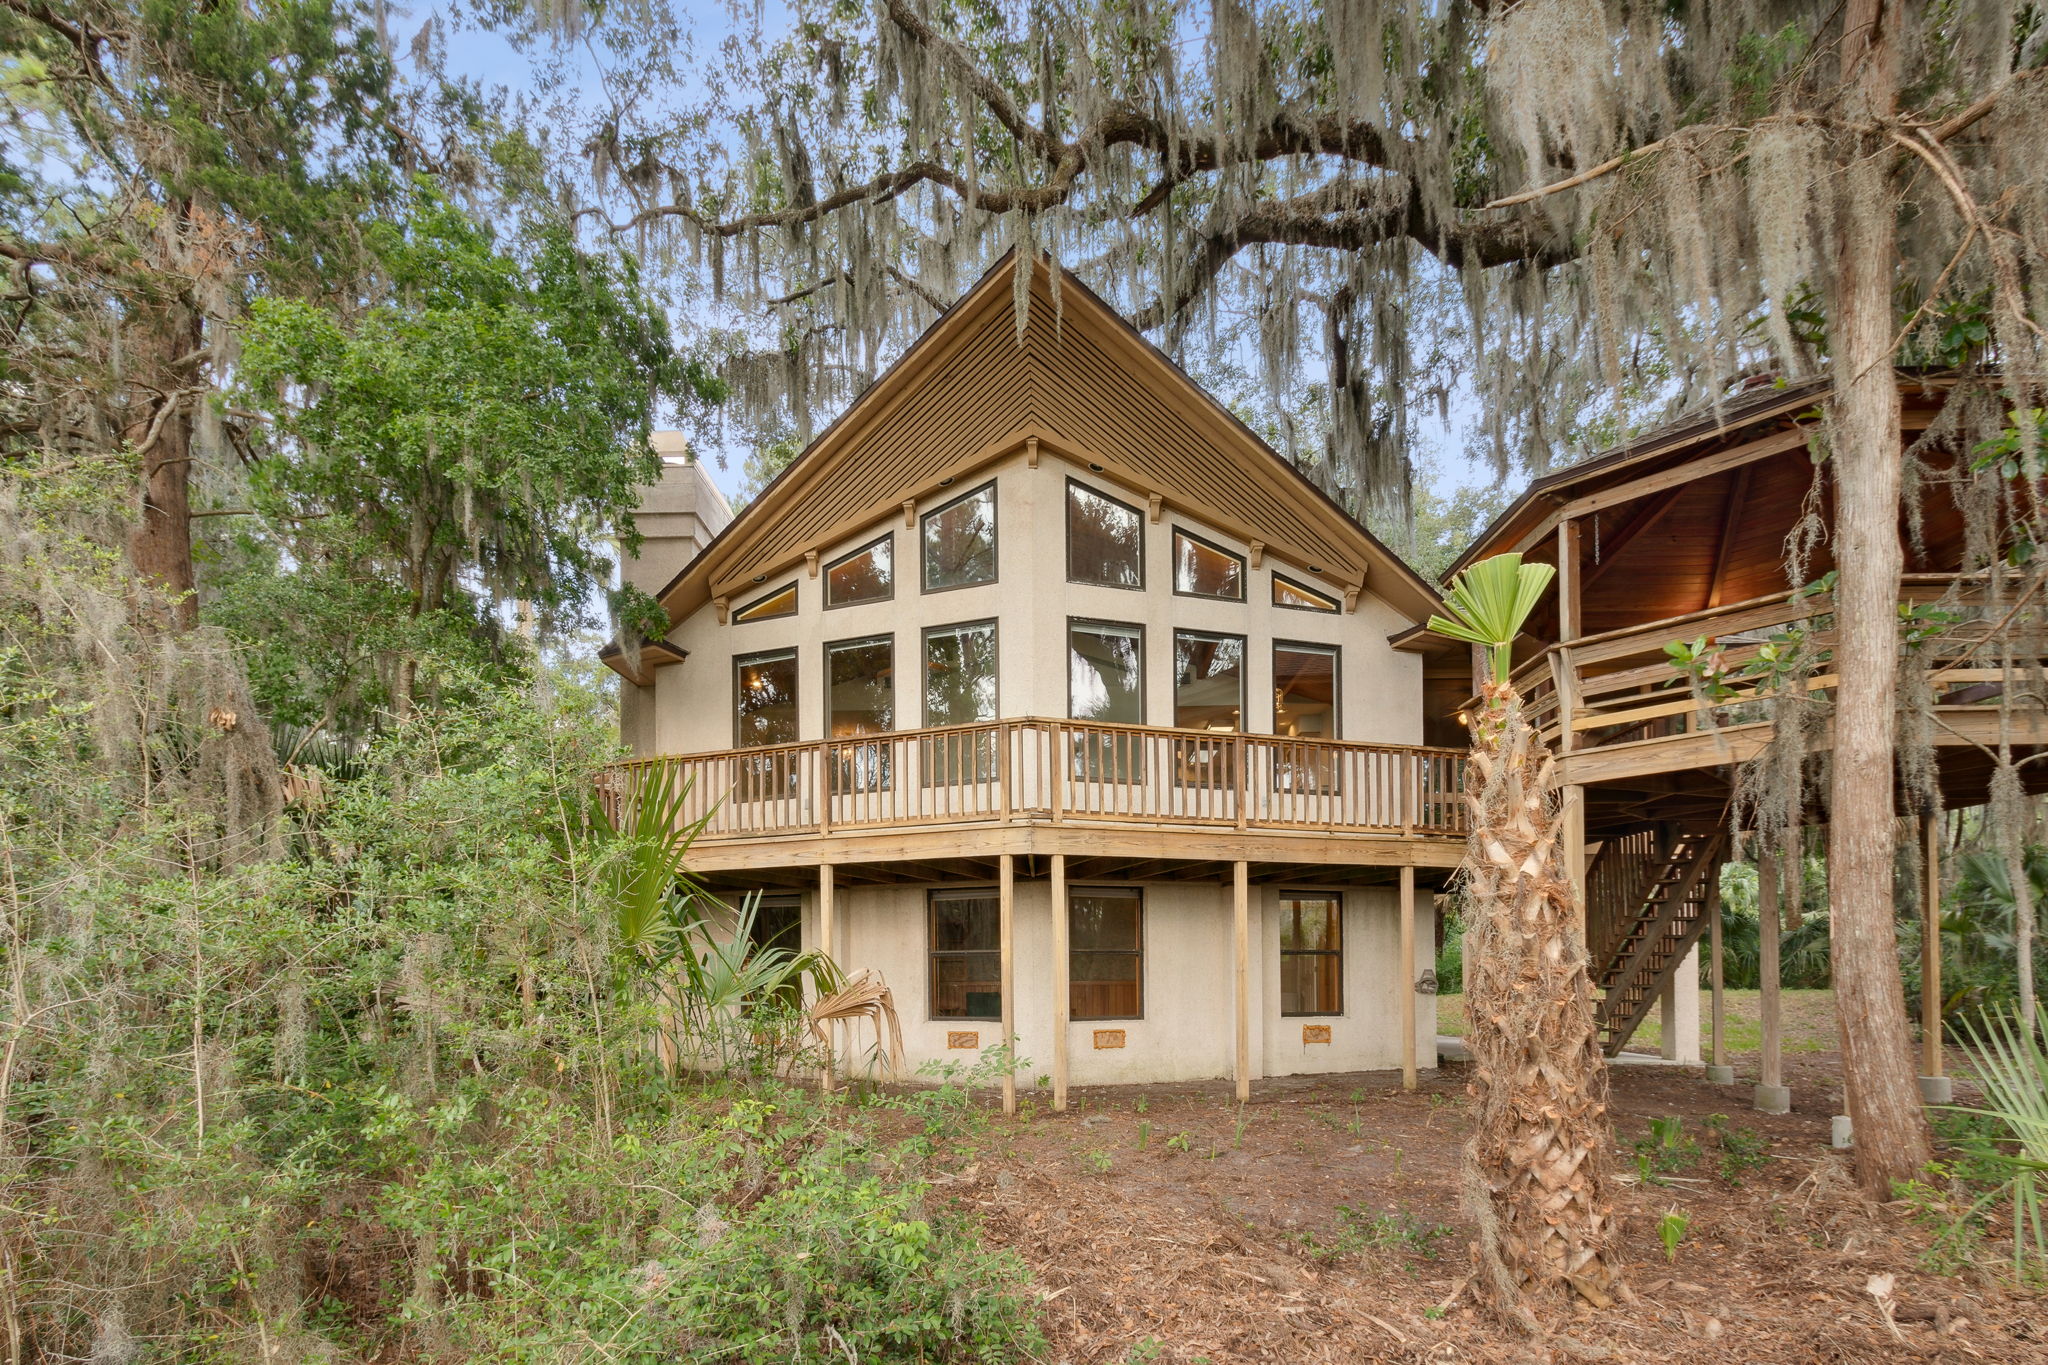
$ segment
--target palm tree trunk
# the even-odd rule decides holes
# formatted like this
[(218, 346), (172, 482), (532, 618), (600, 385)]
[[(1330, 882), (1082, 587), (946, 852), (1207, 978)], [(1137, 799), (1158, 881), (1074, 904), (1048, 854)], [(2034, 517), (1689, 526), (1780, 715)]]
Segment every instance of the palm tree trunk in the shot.
[(1608, 1075), (1591, 1008), (1591, 984), (1560, 836), (1563, 826), (1552, 796), (1552, 761), (1510, 684), (1486, 685), (1465, 781), (1471, 828), (1467, 870), (1473, 934), (1469, 942), (1468, 1039), (1475, 1061), (1475, 1125), (1464, 1154), (1466, 1208), (1479, 1227), (1481, 1268), (1499, 1310), (1533, 1329), (1525, 1292), (1577, 1293), (1598, 1306), (1607, 1306), (1619, 1277), (1615, 1230), (1603, 1172), (1611, 1135), (1607, 1112)]

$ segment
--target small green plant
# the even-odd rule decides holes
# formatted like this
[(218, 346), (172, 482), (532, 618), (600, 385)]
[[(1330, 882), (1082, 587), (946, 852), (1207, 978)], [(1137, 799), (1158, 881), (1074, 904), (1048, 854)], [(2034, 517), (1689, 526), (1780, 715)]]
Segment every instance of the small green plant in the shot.
[(1145, 1150), (1148, 1145), (1152, 1127), (1149, 1120), (1141, 1120), (1138, 1126), (1137, 1146), (1140, 1151)]
[(1667, 1261), (1675, 1262), (1678, 1248), (1690, 1226), (1690, 1219), (1675, 1208), (1664, 1214), (1658, 1225), (1658, 1235), (1667, 1256)]
[(1168, 1150), (1183, 1153), (1188, 1152), (1191, 1147), (1191, 1138), (1187, 1132), (1183, 1131), (1175, 1134), (1166, 1140), (1165, 1145)]
[(1754, 1129), (1733, 1127), (1727, 1115), (1718, 1113), (1707, 1116), (1705, 1124), (1716, 1145), (1719, 1155), (1717, 1170), (1721, 1179), (1731, 1185), (1741, 1185), (1744, 1172), (1762, 1168), (1769, 1163), (1768, 1140)]
[(1430, 1305), (1423, 1310), (1423, 1317), (1430, 1321), (1440, 1320), (1446, 1316), (1446, 1310), (1440, 1305)]
[(1984, 1094), (1984, 1106), (1959, 1110), (1991, 1120), (2003, 1130), (1996, 1139), (1979, 1140), (1966, 1150), (1990, 1187), (1960, 1217), (1974, 1218), (1993, 1203), (2008, 1202), (2013, 1227), (2011, 1253), (2013, 1275), (2023, 1283), (2048, 1282), (2048, 1200), (2042, 1187), (2042, 1174), (2048, 1171), (2048, 1050), (2043, 1047), (2042, 1025), (2030, 1031), (2014, 1015), (1988, 1008), (1978, 1021), (1961, 1020), (1965, 1041)]
[(1239, 1104), (1234, 1125), (1232, 1145), (1234, 1149), (1241, 1149), (1245, 1132), (1248, 1124), (1248, 1115), (1244, 1105)]
[(1101, 1150), (1092, 1150), (1084, 1155), (1084, 1160), (1099, 1173), (1107, 1174), (1112, 1168), (1114, 1163), (1113, 1155), (1109, 1152)]
[(1148, 1336), (1131, 1347), (1124, 1357), (1125, 1365), (1143, 1365), (1158, 1360), (1164, 1352), (1164, 1344), (1159, 1339)]
[(1144, 1097), (1140, 1097), (1135, 1104), (1135, 1110), (1138, 1114), (1143, 1115), (1149, 1112), (1149, 1100)]
[(1639, 1179), (1646, 1185), (1666, 1183), (1662, 1177), (1684, 1170), (1697, 1162), (1702, 1153), (1697, 1141), (1684, 1133), (1682, 1119), (1678, 1115), (1650, 1119), (1650, 1134), (1633, 1145)]
[(1349, 1205), (1337, 1205), (1338, 1224), (1334, 1234), (1325, 1239), (1309, 1232), (1302, 1239), (1312, 1255), (1330, 1262), (1368, 1249), (1393, 1250), (1425, 1260), (1434, 1260), (1438, 1254), (1437, 1243), (1453, 1231), (1447, 1225), (1422, 1222), (1411, 1213), (1360, 1209)]

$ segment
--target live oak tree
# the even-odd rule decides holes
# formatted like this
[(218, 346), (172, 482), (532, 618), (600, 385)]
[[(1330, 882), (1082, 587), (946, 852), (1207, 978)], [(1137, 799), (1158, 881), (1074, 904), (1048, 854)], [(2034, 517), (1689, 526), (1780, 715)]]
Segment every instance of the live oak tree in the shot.
[[(1816, 475), (1835, 489), (1839, 690), (1828, 802), (1842, 1050), (1861, 1181), (1875, 1194), (1920, 1170), (1930, 1149), (1913, 1082), (1891, 914), (1894, 771), (1919, 805), (1932, 800), (1926, 697), (1908, 698), (1909, 744), (1896, 742), (1901, 485), (1938, 451), (1960, 463), (1959, 497), (1982, 511), (1971, 568), (2021, 559), (2037, 509), (2003, 491), (2038, 475), (2043, 379), (2042, 318), (2048, 317), (2047, 35), (2038, 6), (1971, 1), (1948, 5), (1521, 0), (1515, 4), (1233, 1), (932, 6), (879, 0), (873, 8), (803, 4), (790, 42), (722, 68), (718, 109), (740, 132), (730, 157), (704, 154), (701, 109), (667, 122), (615, 113), (591, 133), (592, 194), (616, 233), (769, 317), (770, 342), (733, 366), (742, 410), (808, 431), (813, 410), (857, 388), (997, 251), (1014, 247), (1068, 263), (1172, 349), (1252, 352), (1278, 410), (1312, 373), (1329, 402), (1328, 442), (1315, 463), (1382, 507), (1402, 505), (1415, 414), (1462, 384), (1491, 424), (1497, 458), (1532, 468), (1573, 454), (1577, 434), (1625, 431), (1644, 410), (1716, 402), (1742, 383), (1825, 372), (1832, 380)], [(1903, 460), (1896, 365), (1951, 367), (1961, 376), (1940, 424)], [(1775, 838), (1810, 794), (1793, 787), (1742, 816)], [(2007, 810), (2024, 782), (2009, 743), (1994, 755)], [(1972, 452), (2004, 439), (2017, 477), (1973, 464)]]

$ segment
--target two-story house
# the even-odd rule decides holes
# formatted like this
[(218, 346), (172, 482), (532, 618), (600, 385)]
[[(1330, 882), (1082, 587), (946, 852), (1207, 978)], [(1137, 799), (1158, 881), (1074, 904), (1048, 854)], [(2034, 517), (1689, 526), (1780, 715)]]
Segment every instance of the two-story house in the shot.
[(676, 461), (643, 517), (649, 545), (628, 572), (664, 602), (674, 626), (623, 673), (623, 731), (640, 762), (677, 765), (709, 821), (691, 862), (717, 888), (764, 894), (760, 928), (881, 973), (893, 990), (912, 1062), (965, 1057), (1007, 1038), (1064, 1105), (1067, 1085), (1235, 1077), (1241, 1094), (1259, 1076), (1435, 1065), (1432, 891), (1462, 858), (1461, 756), (1456, 704), (1470, 689), (1469, 655), (1419, 629), (1438, 601), (1431, 588), (1074, 278), (1035, 268), (1023, 319), (1008, 258), (953, 306), (759, 497), (731, 519), (701, 468)]

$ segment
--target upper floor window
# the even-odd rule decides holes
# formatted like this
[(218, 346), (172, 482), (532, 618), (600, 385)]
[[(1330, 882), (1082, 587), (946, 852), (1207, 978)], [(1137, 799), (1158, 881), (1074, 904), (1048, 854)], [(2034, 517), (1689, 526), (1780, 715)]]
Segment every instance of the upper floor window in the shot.
[(835, 738), (891, 731), (894, 723), (893, 636), (885, 636), (838, 642), (826, 646), (828, 693), (828, 733)]
[(1245, 691), (1245, 642), (1243, 637), (1183, 631), (1174, 634), (1175, 678), (1175, 727), (1223, 732), (1241, 730)]
[(923, 590), (928, 592), (991, 583), (997, 579), (996, 489), (993, 480), (923, 515), (921, 522)]
[(997, 707), (997, 629), (993, 620), (928, 628), (924, 633), (924, 725), (936, 727), (971, 723), (995, 719)]
[(1333, 614), (1340, 610), (1340, 602), (1330, 595), (1275, 573), (1272, 579), (1272, 602), (1274, 606)]
[(1174, 586), (1176, 593), (1242, 602), (1245, 598), (1245, 558), (1177, 527), (1173, 533)]
[(736, 727), (735, 746), (742, 748), (791, 743), (798, 739), (798, 690), (797, 654), (794, 648), (738, 657), (735, 661)]
[(830, 608), (860, 603), (891, 600), (893, 593), (893, 532), (828, 563), (825, 570), (825, 607)]
[(1143, 515), (1138, 509), (1070, 479), (1067, 486), (1068, 577), (1072, 582), (1130, 589), (1144, 588), (1143, 556)]
[(1070, 681), (1070, 715), (1077, 719), (1134, 724), (1143, 724), (1143, 629), (1140, 625), (1076, 620), (1070, 623), (1069, 673)]
[(1333, 739), (1338, 737), (1338, 650), (1331, 646), (1276, 642), (1273, 652), (1274, 704), (1274, 734), (1307, 739)]
[(795, 615), (797, 611), (797, 584), (793, 581), (780, 588), (771, 591), (736, 610), (732, 618), (735, 624)]

